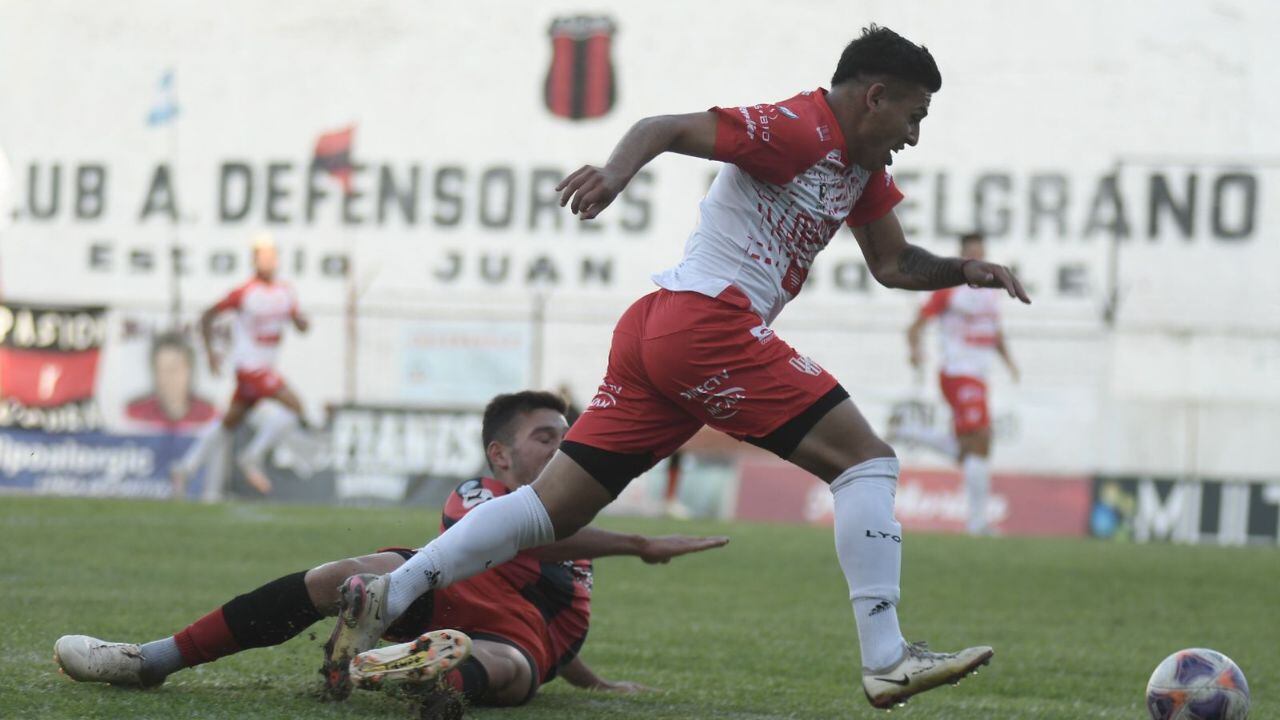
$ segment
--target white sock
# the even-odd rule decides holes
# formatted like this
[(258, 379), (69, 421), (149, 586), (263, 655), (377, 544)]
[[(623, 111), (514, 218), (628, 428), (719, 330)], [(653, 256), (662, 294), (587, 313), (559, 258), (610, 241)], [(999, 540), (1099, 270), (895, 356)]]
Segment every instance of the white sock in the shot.
[(894, 430), (894, 439), (917, 443), (953, 459), (959, 454), (959, 443), (952, 433), (945, 430), (913, 425), (904, 425)]
[(987, 528), (986, 512), (990, 483), (990, 473), (988, 458), (974, 454), (969, 454), (963, 459), (962, 466), (968, 504), (968, 531), (972, 534), (984, 533)]
[(263, 463), (268, 452), (277, 445), (287, 433), (300, 427), (299, 419), (291, 411), (266, 418), (250, 443), (240, 455), (240, 459), (259, 466)]
[(532, 487), (526, 485), (507, 495), (486, 502), (476, 507), (391, 574), (388, 595), (388, 615), (394, 618), (402, 614), (415, 599), (431, 590), (447, 586), (509, 560), (522, 550), (547, 544), (555, 540), (552, 523), (541, 500)]
[(201, 467), (205, 465), (215, 451), (222, 452), (230, 443), (231, 435), (223, 425), (221, 420), (215, 420), (204, 429), (179, 463), (178, 468), (187, 475), (194, 475)]
[(894, 458), (875, 458), (848, 469), (830, 484), (834, 499), (835, 539), (838, 558), (848, 583), (857, 625), (863, 668), (873, 671), (884, 669), (900, 660), (906, 644), (899, 627), (896, 608), (900, 595), (901, 551), (901, 526), (894, 517), (893, 509), (900, 463)]

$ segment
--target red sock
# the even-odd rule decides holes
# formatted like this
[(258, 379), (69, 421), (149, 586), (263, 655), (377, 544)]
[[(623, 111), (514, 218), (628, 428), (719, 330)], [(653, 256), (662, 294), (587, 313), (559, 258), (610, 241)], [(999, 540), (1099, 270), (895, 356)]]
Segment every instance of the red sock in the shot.
[(670, 457), (667, 469), (667, 481), (665, 493), (665, 500), (670, 503), (677, 498), (680, 475), (680, 465), (681, 459), (678, 454), (674, 454)]
[(451, 687), (472, 702), (477, 702), (484, 698), (489, 688), (489, 677), (486, 670), (476, 657), (472, 656), (468, 658), (456, 668), (444, 676), (444, 683)]
[(238, 652), (242, 649), (232, 634), (225, 620), (221, 606), (196, 621), (180, 632), (173, 636), (184, 661), (188, 667), (214, 661), (219, 658)]

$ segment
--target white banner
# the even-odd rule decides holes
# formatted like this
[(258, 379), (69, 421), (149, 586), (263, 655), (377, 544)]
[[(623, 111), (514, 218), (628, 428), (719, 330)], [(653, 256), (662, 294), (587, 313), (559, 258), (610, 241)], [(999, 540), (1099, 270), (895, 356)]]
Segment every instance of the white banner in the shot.
[[(678, 259), (715, 164), (671, 155), (654, 161), (598, 221), (581, 223), (556, 205), (555, 183), (581, 163), (602, 163), (625, 130), (642, 116), (780, 99), (827, 83), (844, 44), (874, 20), (930, 47), (944, 76), (919, 142), (891, 168), (908, 198), (897, 210), (913, 241), (951, 253), (957, 232), (985, 228), (992, 257), (1016, 265), (1034, 292), (1033, 307), (1005, 306), (1006, 327), (1024, 376), (1019, 387), (994, 376), (993, 403), (1018, 426), (996, 449), (997, 466), (1034, 471), (1275, 473), (1280, 446), (1269, 440), (1280, 422), (1280, 210), (1280, 99), (1265, 68), (1280, 67), (1280, 4), (1246, 2), (1225, 13), (1210, 0), (901, 2), (701, 3), (608, 1), (585, 7), (561, 1), (379, 4), (223, 2), (215, 6), (144, 0), (109, 5), (53, 0), (0, 5), (0, 102), (0, 142), (13, 168), (7, 202), (0, 171), (0, 278), (5, 296), (165, 314), (175, 298), (188, 319), (249, 275), (249, 235), (269, 229), (282, 245), (282, 271), (316, 321), (312, 333), (285, 340), (281, 368), (315, 414), (327, 402), (416, 403), (457, 390), (470, 400), (518, 385), (567, 385), (589, 398), (604, 368), (612, 323), (631, 300), (652, 287), (648, 277)], [(936, 402), (932, 379), (915, 391), (901, 334), (923, 297), (875, 286), (850, 235), (844, 232), (819, 259), (804, 292), (778, 323), (778, 332), (838, 376), (878, 427), (894, 401), (919, 393)], [(412, 356), (413, 322), (511, 323), (531, 329), (483, 360)], [(413, 363), (455, 362), (449, 381), (418, 382)], [(109, 381), (144, 392), (146, 373), (137, 367)]]

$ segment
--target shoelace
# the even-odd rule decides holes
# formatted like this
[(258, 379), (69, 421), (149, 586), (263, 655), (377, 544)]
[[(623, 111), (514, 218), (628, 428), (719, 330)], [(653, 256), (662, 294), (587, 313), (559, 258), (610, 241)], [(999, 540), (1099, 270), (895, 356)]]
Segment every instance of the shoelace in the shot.
[(908, 645), (907, 651), (909, 655), (918, 659), (938, 661), (949, 659), (954, 656), (954, 653), (936, 653), (928, 650), (928, 643), (925, 641), (917, 641)]

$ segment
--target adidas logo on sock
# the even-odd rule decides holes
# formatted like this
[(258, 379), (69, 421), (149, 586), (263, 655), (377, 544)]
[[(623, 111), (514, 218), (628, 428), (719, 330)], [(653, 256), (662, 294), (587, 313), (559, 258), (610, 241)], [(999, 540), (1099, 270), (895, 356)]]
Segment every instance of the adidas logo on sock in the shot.
[(869, 616), (873, 616), (892, 608), (892, 604), (887, 601), (881, 601), (868, 612)]

